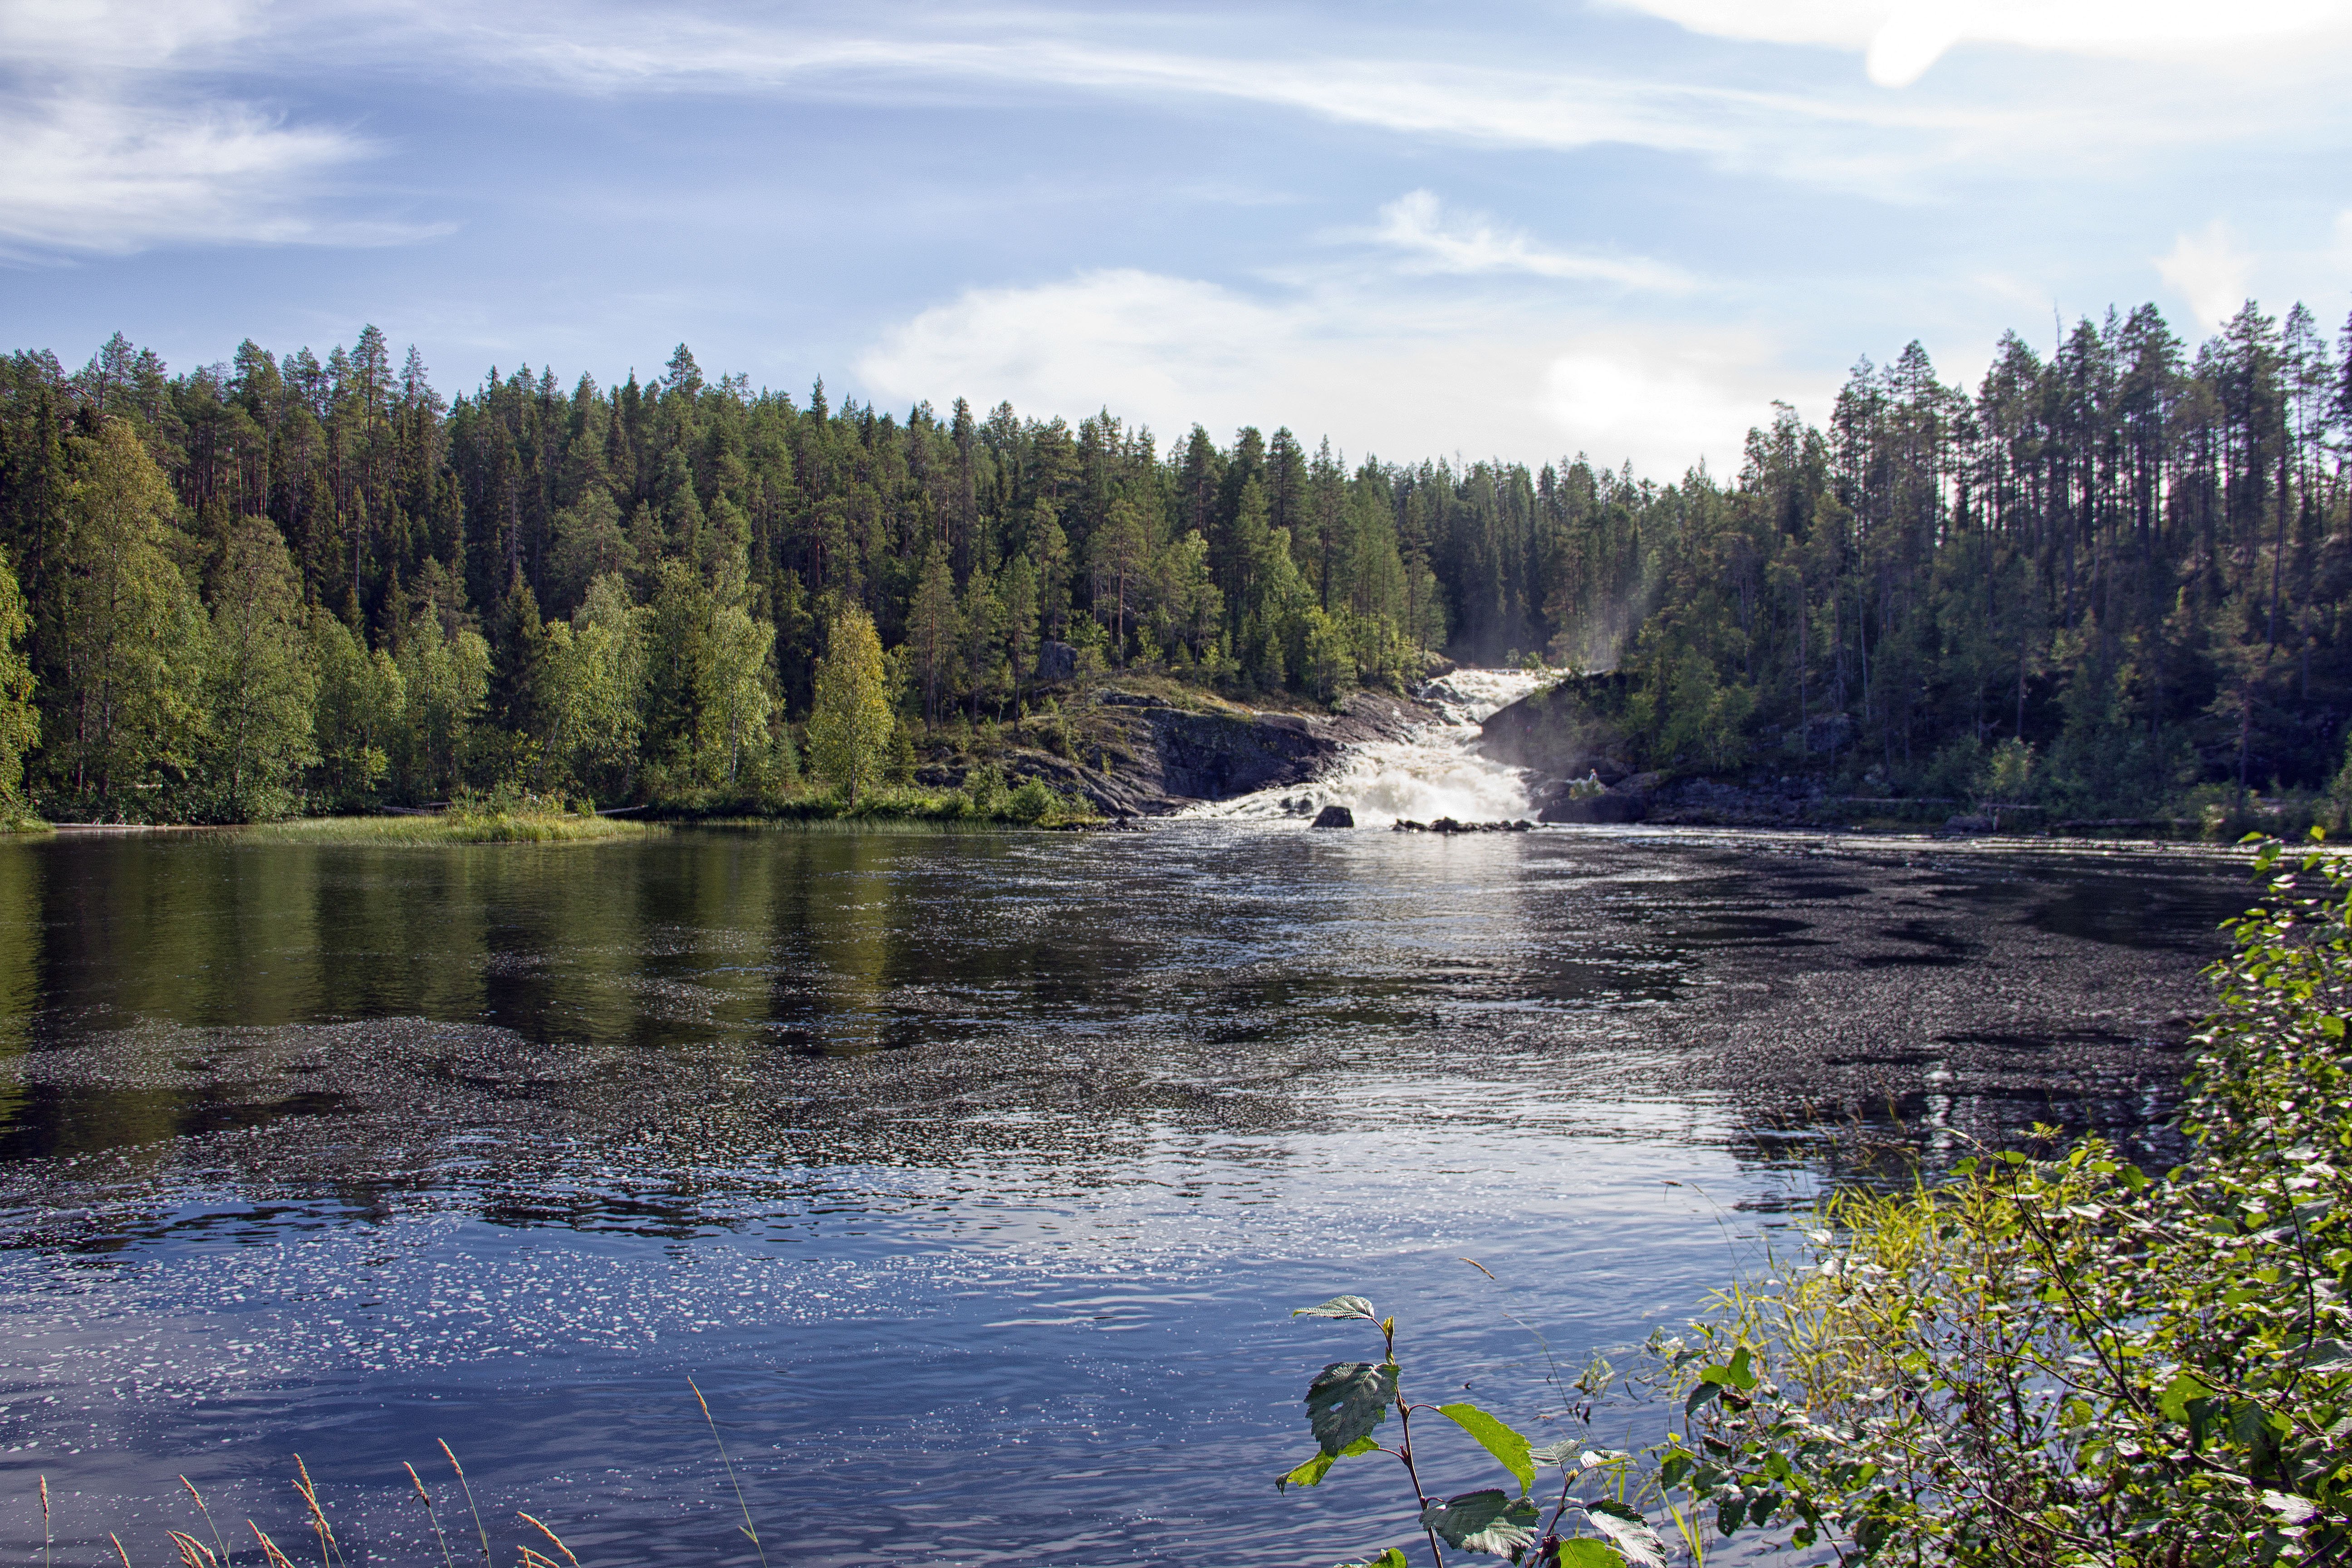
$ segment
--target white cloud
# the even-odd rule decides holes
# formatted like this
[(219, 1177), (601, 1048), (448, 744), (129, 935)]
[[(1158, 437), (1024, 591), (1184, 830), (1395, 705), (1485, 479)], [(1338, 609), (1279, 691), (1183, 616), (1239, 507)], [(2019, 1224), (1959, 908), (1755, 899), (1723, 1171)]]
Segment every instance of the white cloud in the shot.
[(2158, 272), (2189, 306), (2193, 315), (2207, 327), (2218, 328), (2235, 315), (2249, 296), (2249, 275), (2254, 258), (2241, 247), (2234, 233), (2225, 221), (2217, 218), (2200, 233), (2179, 235), (2172, 251), (2154, 261)]
[(160, 67), (198, 49), (216, 47), (254, 35), (265, 25), (261, 6), (251, 0), (173, 0), (167, 5), (134, 0), (8, 0), (0, 5), (0, 58), (17, 70), (36, 69), (86, 74), (93, 71)]
[(1104, 406), (1174, 440), (1197, 419), (1223, 438), (1243, 424), (1289, 425), (1311, 443), (1325, 434), (1356, 458), (1373, 452), (1402, 460), (1445, 451), (1538, 461), (1580, 449), (1611, 465), (1629, 458), (1640, 472), (1672, 479), (1703, 457), (1720, 473), (1736, 467), (1747, 428), (1769, 420), (1771, 398), (1783, 396), (1822, 414), (1835, 382), (1780, 364), (1771, 344), (1753, 336), (1620, 325), (1532, 331), (1507, 310), (1466, 314), (1456, 300), (1424, 301), (1407, 295), (1371, 300), (1332, 285), (1261, 300), (1211, 282), (1117, 268), (1034, 286), (971, 289), (889, 329), (856, 363), (865, 385), (887, 402), (1005, 396), (1025, 415), (1079, 416)]
[[(1861, 91), (1827, 95), (1643, 78), (1627, 71), (1453, 63), (1444, 46), (1385, 57), (1269, 47), (1249, 58), (1150, 47), (1157, 38), (1139, 24), (1139, 46), (1092, 36), (1118, 26), (1097, 14), (959, 15), (885, 35), (836, 32), (681, 6), (631, 9), (454, 6), (444, 2), (383, 13), (382, 32), (413, 34), (406, 51), (441, 71), (469, 68), (499, 79), (529, 79), (568, 91), (818, 95), (904, 102), (912, 92), (969, 103), (976, 93), (1030, 102), (1040, 89), (1119, 97), (1244, 102), (1428, 141), (1558, 152), (1623, 144), (1699, 157), (1720, 166), (1909, 197), (1919, 164), (2008, 152), (2041, 160), (2054, 138), (2087, 153), (2121, 132), (2114, 113), (2063, 102), (2005, 105), (1997, 110), (1912, 102)], [(2195, 135), (2160, 120), (2166, 135)]]
[(1381, 207), (1373, 239), (1406, 253), (1423, 270), (1465, 274), (1521, 274), (1562, 280), (1601, 282), (1649, 289), (1686, 289), (1692, 280), (1677, 268), (1649, 259), (1565, 251), (1541, 246), (1522, 233), (1498, 226), (1481, 215), (1449, 215), (1433, 193), (1418, 189)]
[(336, 129), (288, 126), (245, 105), (232, 103), (169, 107), (135, 105), (114, 97), (70, 94), (0, 102), (0, 141), (12, 150), (0, 165), (0, 246), (19, 255), (47, 251), (122, 253), (162, 243), (383, 243), (422, 232), (393, 225), (337, 223), (305, 211), (299, 198), (316, 175), (366, 153), (366, 146)]
[(2209, 0), (1614, 0), (1615, 4), (1664, 18), (1695, 32), (1739, 39), (1825, 46), (1864, 52), (1869, 78), (1883, 86), (1904, 86), (1915, 81), (1957, 43), (1983, 42), (2077, 54), (2141, 58), (2206, 58), (2213, 50), (2273, 45), (2282, 37), (2352, 30), (2352, 5), (2344, 0), (2244, 0), (2226, 5)]
[(121, 254), (164, 243), (385, 243), (438, 230), (379, 221), (348, 222), (320, 216), (311, 204), (321, 175), (373, 153), (364, 141), (336, 126), (289, 124), (283, 117), (237, 99), (208, 95), (189, 79), (268, 35), (271, 17), (259, 0), (179, 0), (164, 7), (129, 0), (0, 0), (0, 254), (17, 259), (56, 254)]

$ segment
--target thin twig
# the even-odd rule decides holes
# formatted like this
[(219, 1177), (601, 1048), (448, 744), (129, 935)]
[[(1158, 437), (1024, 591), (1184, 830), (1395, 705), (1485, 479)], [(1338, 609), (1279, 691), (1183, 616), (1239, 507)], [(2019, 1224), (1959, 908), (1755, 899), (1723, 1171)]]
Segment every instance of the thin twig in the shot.
[(688, 1382), (705, 1417), (743, 1515), (744, 1522), (740, 1528), (753, 1544), (762, 1568), (767, 1568), (764, 1549), (759, 1539), (738, 1480), (717, 1429), (706, 1399), (693, 1378), (689, 1375)]
[(127, 1554), (119, 1539), (113, 1532), (110, 1532), (110, 1540), (114, 1546), (123, 1568), (131, 1568)]

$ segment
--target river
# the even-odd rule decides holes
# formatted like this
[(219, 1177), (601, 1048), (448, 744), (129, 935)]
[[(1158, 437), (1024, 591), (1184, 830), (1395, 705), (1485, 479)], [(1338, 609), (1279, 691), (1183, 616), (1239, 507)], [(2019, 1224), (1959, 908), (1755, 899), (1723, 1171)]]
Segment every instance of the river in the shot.
[[(2047, 1118), (2143, 1136), (2170, 1092), (2217, 921), (2245, 901), (2243, 866), (2191, 853), (1582, 828), (1461, 837), (1312, 830), (1284, 816), (1090, 835), (693, 830), (597, 846), (341, 849), (210, 834), (0, 845), (0, 1542), (39, 1551), (36, 1477), (48, 1478), (62, 1563), (168, 1561), (165, 1528), (201, 1529), (173, 1478), (193, 1479), (232, 1530), (248, 1514), (300, 1560), (291, 1455), (301, 1454), (354, 1562), (439, 1559), (401, 1462), (444, 1487), (443, 1438), (466, 1464), (499, 1562), (513, 1562), (524, 1509), (553, 1523), (584, 1563), (757, 1561), (687, 1378), (700, 1382), (772, 1563), (1327, 1563), (1407, 1534), (1390, 1476), (1360, 1460), (1311, 1494), (1276, 1496), (1271, 1479), (1312, 1451), (1297, 1399), (1313, 1370), (1370, 1346), (1288, 1310), (1351, 1290), (1400, 1315), (1408, 1373), (1543, 1430), (1543, 1359), (1506, 1307), (1571, 1363), (1679, 1321), (1874, 1128), (1927, 1152)], [(1465, 1452), (1447, 1479), (1487, 1484)]]

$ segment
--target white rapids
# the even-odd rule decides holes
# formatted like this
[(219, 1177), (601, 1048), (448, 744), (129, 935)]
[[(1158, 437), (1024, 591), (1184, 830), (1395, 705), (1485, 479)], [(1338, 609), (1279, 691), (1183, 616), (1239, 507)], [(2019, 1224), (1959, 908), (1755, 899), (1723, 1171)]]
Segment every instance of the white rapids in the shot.
[(1326, 805), (1346, 805), (1359, 826), (1386, 826), (1400, 820), (1431, 821), (1444, 816), (1469, 823), (1507, 820), (1531, 816), (1528, 771), (1489, 761), (1472, 751), (1484, 719), (1539, 688), (1546, 677), (1516, 669), (1463, 668), (1428, 683), (1416, 695), (1439, 710), (1439, 718), (1397, 741), (1372, 742), (1349, 750), (1335, 771), (1308, 784), (1267, 789), (1228, 800), (1188, 807), (1177, 815), (1184, 818), (1262, 821), (1310, 820)]

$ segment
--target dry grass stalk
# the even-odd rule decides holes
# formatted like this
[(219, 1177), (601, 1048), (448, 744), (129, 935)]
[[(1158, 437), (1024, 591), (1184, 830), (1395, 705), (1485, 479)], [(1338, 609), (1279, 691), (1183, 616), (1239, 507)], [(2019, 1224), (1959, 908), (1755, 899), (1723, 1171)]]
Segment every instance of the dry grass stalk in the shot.
[(545, 1523), (530, 1514), (518, 1510), (518, 1517), (536, 1528), (553, 1544), (572, 1568), (582, 1568), (578, 1559), (558, 1535)]
[(176, 1548), (183, 1568), (219, 1568), (219, 1563), (212, 1549), (184, 1531), (170, 1530), (166, 1533)]
[(39, 1478), (38, 1489), (39, 1500), (44, 1524), (44, 1566), (47, 1568), (50, 1562), (53, 1537), (49, 1495), (45, 1474)]
[(310, 1514), (311, 1526), (320, 1542), (322, 1568), (345, 1568), (339, 1545), (317, 1497), (315, 1487), (298, 1453), (294, 1458), (299, 1474), (293, 1487), (304, 1500)]
[(267, 1568), (295, 1568), (291, 1562), (268, 1535), (255, 1522), (248, 1518), (247, 1524), (262, 1548)]
[(560, 1568), (553, 1561), (526, 1545), (520, 1548), (522, 1568)]
[(131, 1568), (127, 1554), (117, 1535), (110, 1531), (110, 1541), (114, 1546), (123, 1568)]
[(767, 1568), (763, 1546), (760, 1541), (731, 1464), (718, 1433), (709, 1407), (694, 1379), (689, 1376), (689, 1385), (704, 1415), (742, 1514), (744, 1522), (740, 1528), (754, 1546), (762, 1568)]
[(470, 1487), (461, 1465), (446, 1440), (436, 1439), (457, 1475), (467, 1501), (469, 1511), (476, 1524), (481, 1546), (484, 1568), (495, 1568), (486, 1530), (482, 1523)]
[(219, 1530), (199, 1491), (185, 1476), (182, 1475), (178, 1479), (194, 1500), (213, 1536), (220, 1564), (225, 1568), (231, 1559), (222, 1540)]
[(454, 1568), (454, 1561), (444, 1533), (437, 1519), (437, 1513), (432, 1499), (413, 1465), (403, 1462), (416, 1493), (427, 1510), (428, 1517), (445, 1560), (445, 1568)]

